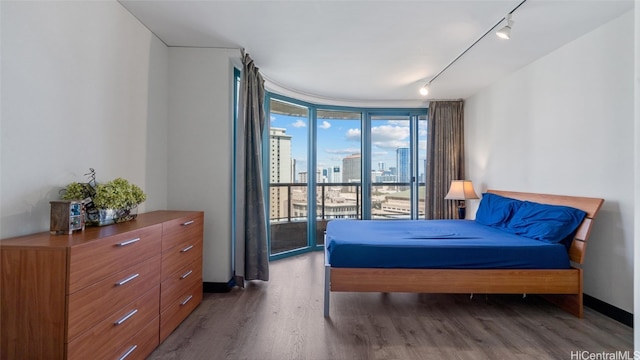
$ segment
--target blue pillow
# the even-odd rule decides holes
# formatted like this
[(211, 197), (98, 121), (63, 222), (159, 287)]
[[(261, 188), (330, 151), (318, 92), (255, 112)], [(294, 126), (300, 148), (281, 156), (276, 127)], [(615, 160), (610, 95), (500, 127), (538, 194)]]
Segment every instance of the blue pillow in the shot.
[(586, 215), (584, 211), (570, 207), (564, 206), (541, 204), (533, 202), (525, 201), (518, 209), (509, 222), (505, 230), (512, 233), (530, 238), (552, 243), (563, 243), (572, 234), (576, 231)]
[(475, 221), (480, 224), (500, 228), (505, 228), (511, 218), (521, 205), (523, 201), (505, 197), (496, 194), (488, 193), (484, 193), (480, 202), (476, 215)]

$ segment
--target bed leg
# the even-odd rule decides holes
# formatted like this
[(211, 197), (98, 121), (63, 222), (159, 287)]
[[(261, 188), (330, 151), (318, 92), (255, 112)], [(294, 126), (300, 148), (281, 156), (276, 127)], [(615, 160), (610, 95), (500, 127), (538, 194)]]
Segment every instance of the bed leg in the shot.
[(563, 294), (561, 295), (541, 295), (542, 298), (558, 307), (575, 316), (579, 318), (583, 318), (584, 314), (583, 309), (583, 294)]
[(328, 318), (329, 316), (330, 300), (330, 271), (331, 269), (329, 265), (325, 265), (325, 273), (324, 294), (324, 317)]

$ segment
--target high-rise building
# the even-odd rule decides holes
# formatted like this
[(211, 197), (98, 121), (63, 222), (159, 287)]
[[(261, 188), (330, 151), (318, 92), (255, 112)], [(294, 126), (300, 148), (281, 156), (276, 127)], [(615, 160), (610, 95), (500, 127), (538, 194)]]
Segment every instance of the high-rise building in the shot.
[(397, 148), (396, 153), (396, 164), (397, 168), (398, 182), (405, 183), (410, 182), (410, 163), (409, 148)]
[(331, 182), (336, 183), (340, 183), (342, 182), (342, 178), (340, 168), (339, 166), (334, 166), (333, 169), (332, 173)]
[(342, 167), (343, 171), (342, 182), (361, 182), (361, 153), (356, 153), (343, 158), (343, 165)]
[(425, 183), (426, 181), (426, 175), (427, 161), (425, 158), (423, 162), (423, 167), (417, 171), (420, 173), (420, 181), (421, 183)]
[[(287, 129), (279, 128), (270, 128), (270, 183), (291, 183), (294, 181), (293, 177), (295, 173), (295, 161), (291, 156), (291, 146), (292, 136), (285, 133)], [(273, 220), (287, 218), (288, 215), (290, 199), (288, 199), (288, 190), (286, 186), (270, 186), (270, 218)]]
[[(309, 179), (308, 180), (308, 175), (307, 171), (303, 171), (298, 173), (299, 181), (299, 183), (307, 183)], [(321, 183), (322, 181), (321, 169), (317, 169), (316, 174), (316, 183)]]
[(371, 181), (374, 183), (378, 183), (382, 182), (382, 178), (384, 173), (382, 170), (372, 170), (371, 173)]
[(293, 182), (293, 178), (294, 172), (292, 172), (293, 163), (291, 156), (291, 144), (292, 136), (287, 134), (285, 128), (270, 128), (270, 183), (289, 183)]

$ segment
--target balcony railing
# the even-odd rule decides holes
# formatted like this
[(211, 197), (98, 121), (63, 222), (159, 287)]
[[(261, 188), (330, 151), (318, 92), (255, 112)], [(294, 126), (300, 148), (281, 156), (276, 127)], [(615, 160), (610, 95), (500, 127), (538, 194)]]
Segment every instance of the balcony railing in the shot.
[[(271, 253), (273, 254), (298, 248), (306, 247), (307, 231), (308, 198), (307, 193), (308, 188), (306, 183), (270, 183), (270, 191)], [(343, 218), (360, 219), (362, 212), (362, 202), (361, 183), (316, 183), (316, 212), (317, 228), (316, 237), (318, 245), (323, 243), (323, 234), (326, 228), (326, 224), (329, 220)], [(410, 214), (409, 183), (385, 182), (372, 183), (372, 217), (376, 219), (409, 218)], [(423, 189), (419, 195), (423, 203)], [(424, 187), (422, 182), (419, 186)]]
[[(323, 220), (348, 217), (353, 218), (361, 218), (361, 183), (348, 183), (316, 183), (317, 195), (317, 220)], [(271, 183), (271, 221), (300, 221), (306, 219), (308, 212), (307, 183)], [(396, 198), (397, 203), (405, 203), (404, 209), (399, 208), (384, 210), (376, 207), (384, 200), (380, 198), (394, 198), (396, 194), (403, 193), (409, 189), (411, 183), (405, 182), (401, 183), (395, 182), (378, 182), (372, 184), (372, 204), (374, 215), (381, 217), (393, 217), (410, 214), (410, 201), (407, 192), (405, 197)], [(342, 208), (343, 213), (338, 213), (334, 211), (327, 211), (327, 208)], [(300, 188), (295, 197), (293, 188)], [(345, 211), (346, 207), (352, 208), (353, 212)], [(273, 189), (284, 189), (274, 193)], [(424, 183), (418, 185), (423, 187)], [(274, 200), (278, 201), (274, 205)]]

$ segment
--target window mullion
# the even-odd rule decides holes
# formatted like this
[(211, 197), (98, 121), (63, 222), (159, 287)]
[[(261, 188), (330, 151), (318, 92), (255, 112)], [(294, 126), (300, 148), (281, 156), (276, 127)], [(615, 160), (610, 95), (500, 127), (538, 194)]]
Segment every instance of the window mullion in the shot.
[(418, 134), (418, 116), (412, 115), (410, 118), (410, 180), (411, 184), (410, 189), (410, 217), (414, 220), (418, 218), (418, 199), (419, 195), (418, 166), (418, 153), (419, 149)]
[(371, 161), (372, 157), (371, 130), (371, 113), (366, 111), (362, 113), (361, 150), (362, 154), (361, 159), (361, 189), (362, 197), (360, 202), (362, 209), (362, 219), (372, 219), (371, 200)]

